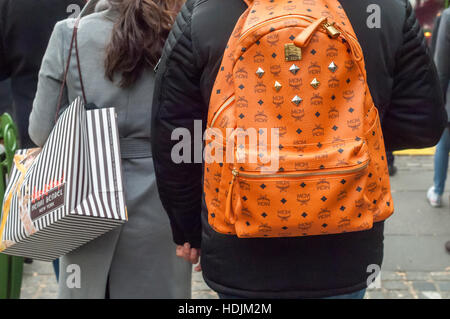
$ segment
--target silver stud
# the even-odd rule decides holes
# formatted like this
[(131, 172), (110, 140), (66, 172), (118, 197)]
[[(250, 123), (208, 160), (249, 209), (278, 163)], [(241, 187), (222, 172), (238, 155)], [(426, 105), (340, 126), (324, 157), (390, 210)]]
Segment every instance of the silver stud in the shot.
[(296, 95), (291, 101), (297, 106), (303, 101), (303, 99)]
[(316, 89), (320, 86), (320, 82), (316, 79), (318, 78), (314, 78), (311, 83), (310, 83), (313, 88)]
[(263, 78), (262, 77), (265, 73), (265, 72), (261, 67), (256, 71), (256, 75), (257, 74), (259, 78)]
[(274, 87), (277, 93), (278, 92), (281, 90), (282, 86), (278, 81), (275, 81)]
[(333, 62), (328, 66), (328, 68), (329, 70), (334, 73), (336, 72), (338, 68), (336, 64)]
[(300, 69), (297, 65), (293, 64), (290, 68), (289, 70), (292, 74), (296, 75)]

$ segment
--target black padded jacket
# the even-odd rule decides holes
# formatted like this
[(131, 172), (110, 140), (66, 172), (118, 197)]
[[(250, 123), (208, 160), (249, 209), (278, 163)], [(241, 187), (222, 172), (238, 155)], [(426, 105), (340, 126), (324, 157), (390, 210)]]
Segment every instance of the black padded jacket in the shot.
[[(169, 216), (173, 230), (174, 241), (178, 244), (189, 242), (195, 247), (201, 247), (203, 275), (208, 285), (220, 293), (243, 297), (262, 298), (289, 298), (322, 297), (349, 293), (365, 288), (372, 263), (381, 266), (383, 255), (383, 222), (377, 223), (368, 231), (344, 234), (295, 238), (255, 239), (240, 239), (214, 232), (208, 224), (207, 213), (202, 196), (202, 164), (188, 163), (175, 164), (171, 159), (171, 150), (178, 140), (171, 140), (172, 130), (180, 127), (190, 129), (194, 143), (194, 120), (206, 120), (210, 95), (227, 42), (237, 20), (247, 7), (242, 0), (188, 0), (178, 17), (166, 44), (159, 66), (152, 115), (152, 137), (154, 161), (160, 198)], [(440, 85), (420, 27), (408, 0), (341, 0), (361, 43), (366, 61), (369, 86), (376, 105), (380, 111), (386, 143), (389, 150), (428, 147), (436, 144), (447, 122)], [(368, 16), (367, 9), (370, 4), (377, 4), (381, 10), (381, 28), (368, 29), (366, 22)], [(201, 150), (193, 149), (192, 158), (201, 156)]]

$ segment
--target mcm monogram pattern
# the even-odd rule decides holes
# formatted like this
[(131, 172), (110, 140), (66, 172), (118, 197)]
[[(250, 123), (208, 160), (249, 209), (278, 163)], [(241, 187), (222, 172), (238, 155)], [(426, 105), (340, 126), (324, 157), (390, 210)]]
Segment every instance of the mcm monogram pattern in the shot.
[[(240, 237), (282, 237), (330, 234), (364, 230), (371, 228), (374, 222), (384, 220), (392, 214), (393, 208), (383, 138), (378, 115), (368, 88), (362, 51), (346, 14), (337, 1), (311, 0), (247, 0), (249, 7), (239, 20), (229, 40), (211, 97), (207, 125), (221, 130), (225, 136), (226, 128), (259, 130), (261, 139), (270, 144), (267, 134), (273, 127), (278, 129), (279, 170), (271, 174), (264, 173), (265, 163), (205, 163), (204, 187), (209, 222), (216, 231), (226, 234), (236, 234)], [(323, 17), (339, 31), (339, 36), (334, 36), (321, 26), (311, 31), (307, 28)], [(311, 32), (301, 48), (293, 44), (304, 32)], [(212, 147), (212, 143), (206, 143), (206, 148)]]

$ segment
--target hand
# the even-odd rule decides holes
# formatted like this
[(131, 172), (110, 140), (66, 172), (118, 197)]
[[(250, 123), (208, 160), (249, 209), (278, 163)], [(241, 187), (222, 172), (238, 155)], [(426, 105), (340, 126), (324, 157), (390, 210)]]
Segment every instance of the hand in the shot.
[(201, 265), (199, 262), (201, 254), (201, 249), (193, 248), (192, 249), (189, 243), (185, 243), (182, 247), (182, 245), (177, 245), (176, 251), (176, 255), (179, 257), (184, 259), (189, 262), (193, 264), (193, 265), (198, 264), (194, 269), (197, 272), (202, 272)]

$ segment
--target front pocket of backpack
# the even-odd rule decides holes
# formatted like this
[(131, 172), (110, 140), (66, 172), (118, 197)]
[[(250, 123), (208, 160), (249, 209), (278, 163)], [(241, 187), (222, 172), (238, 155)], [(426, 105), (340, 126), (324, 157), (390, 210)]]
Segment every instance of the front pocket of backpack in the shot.
[[(372, 227), (373, 220), (372, 215), (367, 213), (368, 200), (365, 195), (365, 189), (367, 184), (369, 160), (365, 140), (353, 143), (359, 145), (357, 154), (353, 154), (353, 160), (342, 160), (339, 167), (335, 162), (313, 163), (309, 160), (308, 165), (303, 163), (304, 159), (290, 159), (289, 163), (284, 162), (285, 166), (290, 168), (309, 167), (309, 169), (299, 170), (285, 169), (281, 172), (266, 174), (252, 170), (243, 170), (235, 171), (235, 180), (233, 208), (236, 232), (239, 237), (286, 237), (341, 233), (368, 229)], [(334, 152), (343, 153), (340, 148), (331, 150)]]

